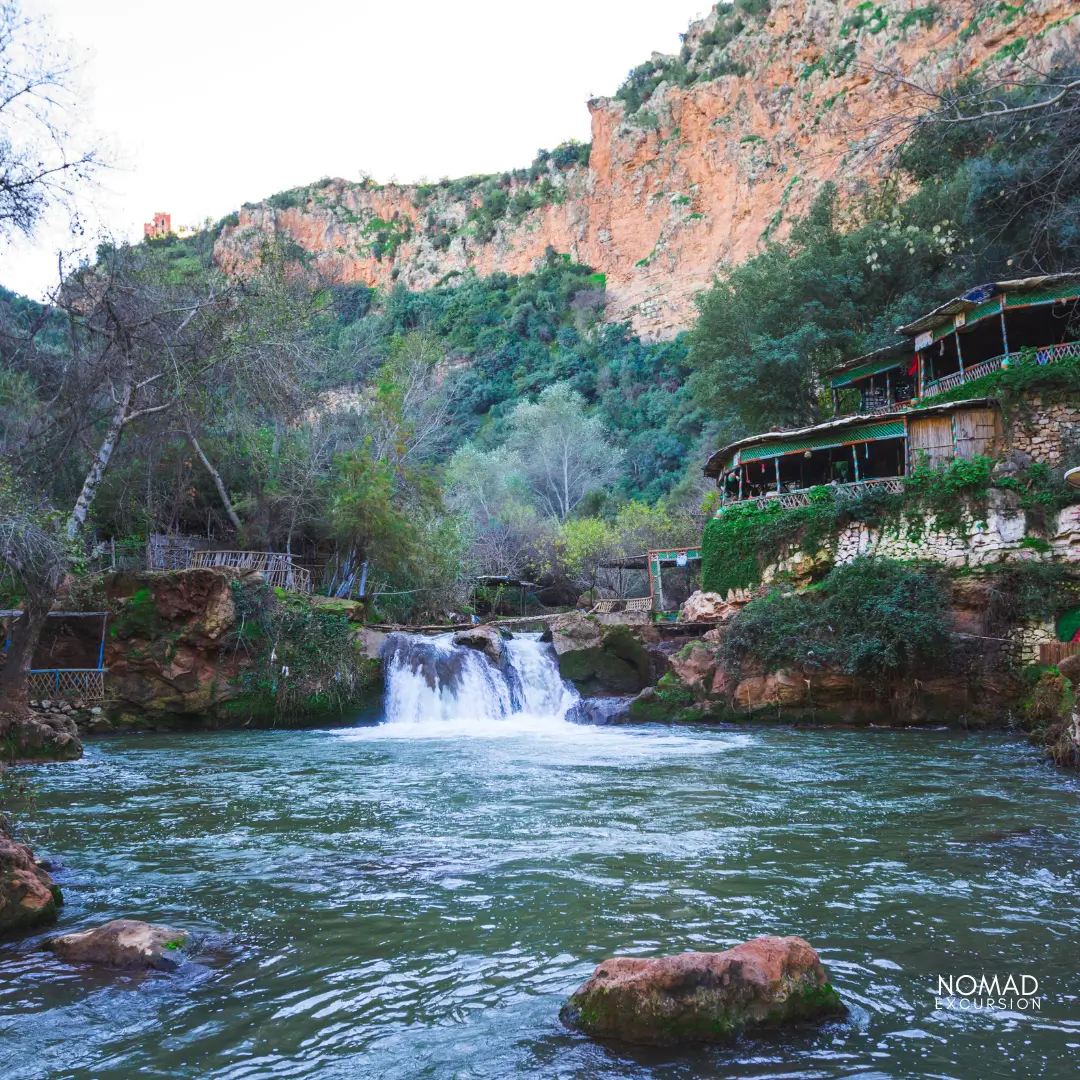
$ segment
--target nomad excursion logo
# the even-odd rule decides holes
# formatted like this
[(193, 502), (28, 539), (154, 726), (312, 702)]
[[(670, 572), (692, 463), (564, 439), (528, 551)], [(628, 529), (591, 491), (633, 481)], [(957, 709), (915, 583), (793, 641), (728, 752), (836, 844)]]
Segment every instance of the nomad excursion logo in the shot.
[(1041, 1010), (1042, 998), (1039, 994), (1038, 979), (1030, 975), (982, 975), (978, 976), (966, 974), (958, 976), (938, 976), (935, 1006), (939, 1009), (970, 1012), (1003, 1010), (1036, 1012)]

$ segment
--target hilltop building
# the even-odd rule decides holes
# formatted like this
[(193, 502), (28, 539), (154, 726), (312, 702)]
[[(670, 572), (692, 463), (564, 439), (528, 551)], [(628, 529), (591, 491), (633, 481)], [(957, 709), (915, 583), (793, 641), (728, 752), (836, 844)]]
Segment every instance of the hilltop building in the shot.
[(172, 232), (171, 218), (171, 214), (163, 212), (155, 212), (153, 216), (152, 222), (144, 223), (144, 238), (150, 238), (154, 239), (166, 236)]

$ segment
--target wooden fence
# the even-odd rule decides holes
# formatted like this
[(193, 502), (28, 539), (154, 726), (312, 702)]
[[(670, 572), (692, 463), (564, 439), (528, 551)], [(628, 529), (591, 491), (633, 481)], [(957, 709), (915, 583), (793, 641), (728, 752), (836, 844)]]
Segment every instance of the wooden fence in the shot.
[(310, 571), (293, 563), (290, 556), (283, 553), (247, 551), (194, 551), (189, 553), (188, 568), (224, 567), (258, 571), (271, 586), (306, 594), (312, 592), (312, 580)]
[(1054, 641), (1039, 643), (1039, 661), (1042, 666), (1055, 666), (1065, 657), (1075, 655), (1080, 652), (1080, 642), (1061, 642)]
[(28, 687), (31, 700), (80, 698), (84, 700), (102, 700), (105, 696), (104, 679), (105, 669), (31, 669)]

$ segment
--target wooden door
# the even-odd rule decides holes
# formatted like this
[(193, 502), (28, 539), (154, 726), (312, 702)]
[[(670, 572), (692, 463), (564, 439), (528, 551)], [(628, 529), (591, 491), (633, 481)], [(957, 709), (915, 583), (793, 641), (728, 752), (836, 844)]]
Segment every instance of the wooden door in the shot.
[(996, 456), (1000, 450), (1002, 430), (1001, 414), (997, 408), (965, 409), (955, 414), (956, 446), (957, 457), (969, 459), (977, 455)]
[(955, 456), (951, 416), (946, 415), (920, 418), (910, 417), (909, 422), (909, 433), (912, 462), (915, 467), (925, 463), (932, 467), (946, 463)]

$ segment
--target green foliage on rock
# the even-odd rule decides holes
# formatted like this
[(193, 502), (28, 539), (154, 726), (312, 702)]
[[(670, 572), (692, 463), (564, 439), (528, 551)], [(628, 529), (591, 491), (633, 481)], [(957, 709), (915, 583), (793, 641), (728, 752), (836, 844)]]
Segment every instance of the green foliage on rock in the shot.
[(776, 590), (748, 604), (731, 620), (723, 638), (721, 659), (736, 674), (750, 656), (770, 671), (789, 666), (810, 670), (830, 669), (871, 678), (935, 669), (944, 657), (948, 640), (949, 591), (940, 572), (891, 560), (866, 558), (832, 569), (818, 587), (799, 593)]
[(238, 687), (239, 694), (224, 705), (225, 711), (246, 712), (283, 721), (324, 713), (339, 714), (361, 703), (378, 684), (377, 667), (358, 655), (352, 641), (350, 624), (344, 613), (313, 606), (295, 596), (282, 600), (266, 583), (244, 584), (233, 580), (230, 584), (240, 621), (232, 636), (235, 649), (243, 649), (254, 662), (243, 670)]
[[(796, 551), (812, 556), (820, 552), (831, 553), (841, 530), (854, 521), (916, 543), (931, 531), (966, 536), (975, 524), (986, 519), (991, 490), (1016, 492), (1016, 510), (1025, 513), (1028, 529), (1045, 533), (1063, 508), (1080, 500), (1080, 494), (1063, 481), (1059, 473), (1035, 461), (1009, 475), (994, 475), (994, 459), (977, 454), (973, 459), (958, 458), (938, 467), (919, 462), (904, 479), (900, 494), (872, 488), (858, 497), (842, 497), (830, 486), (817, 487), (808, 491), (809, 505), (785, 510), (777, 499), (731, 505), (706, 523), (703, 538), (702, 589), (723, 594), (732, 589), (742, 589), (759, 584), (765, 568)], [(1034, 547), (1038, 536), (1025, 546)]]

